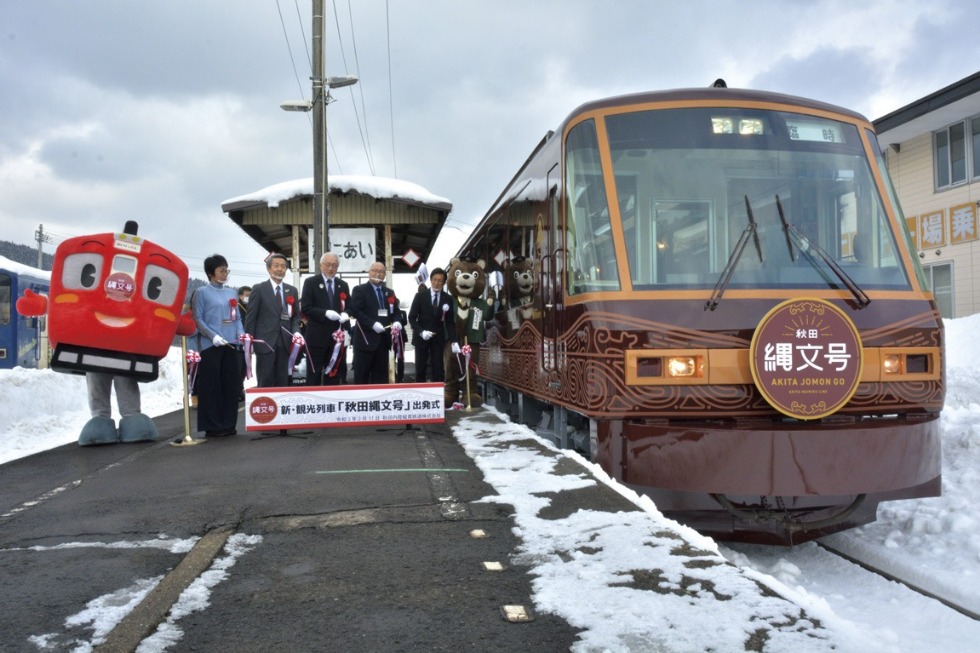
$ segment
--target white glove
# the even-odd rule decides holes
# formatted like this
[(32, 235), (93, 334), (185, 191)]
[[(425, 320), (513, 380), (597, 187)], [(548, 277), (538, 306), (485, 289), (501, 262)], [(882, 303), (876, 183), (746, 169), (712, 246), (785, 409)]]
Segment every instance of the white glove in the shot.
[(224, 346), (229, 344), (227, 340), (223, 338), (220, 334), (216, 334), (212, 340), (214, 346)]
[(349, 315), (345, 312), (341, 312), (338, 319), (341, 323), (345, 323), (349, 321), (350, 319)]
[(325, 314), (328, 319), (332, 321), (336, 321), (340, 320), (340, 314), (331, 309), (325, 311)]
[(453, 342), (451, 347), (451, 351), (455, 354), (457, 354), (461, 351), (459, 346), (457, 342)]
[(420, 335), (423, 340), (427, 341), (431, 339), (433, 337), (434, 333), (430, 331), (424, 330), (423, 330)]
[(383, 325), (379, 322), (375, 322), (372, 327), (373, 331), (378, 334), (383, 333), (384, 329)]

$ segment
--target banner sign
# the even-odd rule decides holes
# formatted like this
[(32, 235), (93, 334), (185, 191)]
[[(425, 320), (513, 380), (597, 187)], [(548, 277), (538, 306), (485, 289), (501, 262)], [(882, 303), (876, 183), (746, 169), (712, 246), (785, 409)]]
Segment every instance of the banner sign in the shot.
[(443, 383), (417, 383), (382, 385), (352, 385), (313, 387), (250, 388), (246, 390), (246, 431), (264, 431), (301, 428), (321, 428), (386, 424), (437, 423), (445, 420)]

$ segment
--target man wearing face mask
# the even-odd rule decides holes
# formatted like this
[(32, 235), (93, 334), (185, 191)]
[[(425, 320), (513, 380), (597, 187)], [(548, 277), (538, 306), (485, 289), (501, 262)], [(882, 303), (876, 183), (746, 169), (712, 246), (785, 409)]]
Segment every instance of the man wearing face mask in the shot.
[(256, 379), (258, 387), (282, 387), (290, 385), (288, 363), (294, 337), (300, 337), (299, 330), (300, 303), (298, 290), (283, 281), (289, 266), (286, 257), (280, 253), (273, 253), (265, 260), (270, 279), (256, 284), (252, 289), (245, 318), (245, 330), (254, 340), (253, 348), (256, 358)]
[(388, 354), (391, 347), (391, 329), (403, 329), (404, 325), (397, 321), (397, 309), (398, 301), (393, 291), (384, 285), (386, 269), (382, 262), (374, 262), (368, 270), (369, 282), (354, 287), (351, 300), (350, 315), (357, 321), (351, 332), (351, 341), (354, 350), (353, 363), (355, 384), (388, 384)]

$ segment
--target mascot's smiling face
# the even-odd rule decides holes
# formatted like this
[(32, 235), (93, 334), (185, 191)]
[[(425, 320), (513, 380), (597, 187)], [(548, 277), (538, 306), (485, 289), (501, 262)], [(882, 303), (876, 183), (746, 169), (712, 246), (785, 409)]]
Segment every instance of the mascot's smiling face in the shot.
[(449, 293), (457, 297), (463, 297), (472, 299), (481, 297), (486, 285), (485, 262), (482, 260), (453, 258), (448, 271), (448, 279)]
[(49, 337), (53, 345), (63, 344), (162, 357), (166, 355), (177, 328), (187, 284), (188, 272), (186, 265), (168, 250), (130, 233), (110, 233), (72, 238), (63, 242), (56, 251), (51, 281), (49, 315)]

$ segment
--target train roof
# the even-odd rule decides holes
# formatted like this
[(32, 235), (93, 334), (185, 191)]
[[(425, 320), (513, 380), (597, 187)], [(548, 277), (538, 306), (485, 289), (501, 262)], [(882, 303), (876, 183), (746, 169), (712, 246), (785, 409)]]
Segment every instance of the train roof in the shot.
[(573, 117), (581, 113), (634, 104), (683, 101), (727, 101), (744, 102), (748, 101), (781, 104), (789, 104), (803, 108), (837, 113), (867, 122), (871, 122), (866, 117), (857, 112), (835, 105), (807, 98), (766, 91), (720, 87), (706, 87), (688, 88), (642, 92), (609, 97), (586, 102), (572, 111), (557, 131), (561, 133), (565, 124)]
[(12, 260), (4, 256), (0, 255), (0, 269), (2, 269), (23, 276), (50, 282), (51, 272), (32, 267)]

